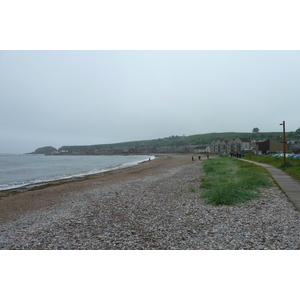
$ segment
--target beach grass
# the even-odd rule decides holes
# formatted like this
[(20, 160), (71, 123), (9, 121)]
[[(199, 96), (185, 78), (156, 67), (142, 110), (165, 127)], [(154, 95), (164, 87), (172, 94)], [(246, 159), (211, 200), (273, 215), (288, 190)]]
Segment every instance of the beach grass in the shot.
[(232, 158), (217, 158), (215, 159), (203, 161), (203, 171), (205, 172), (205, 176), (201, 178), (200, 183), (201, 181), (200, 187), (204, 190), (200, 196), (205, 199), (206, 203), (212, 204), (217, 206), (220, 205), (234, 205), (259, 197), (259, 188), (271, 187), (271, 181), (269, 176), (265, 169), (259, 166)]

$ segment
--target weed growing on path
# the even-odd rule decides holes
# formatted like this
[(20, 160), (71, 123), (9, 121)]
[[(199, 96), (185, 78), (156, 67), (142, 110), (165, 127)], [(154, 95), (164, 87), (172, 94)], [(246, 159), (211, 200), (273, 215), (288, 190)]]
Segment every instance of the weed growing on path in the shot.
[(196, 191), (194, 187), (189, 187), (189, 192), (193, 193), (197, 192)]

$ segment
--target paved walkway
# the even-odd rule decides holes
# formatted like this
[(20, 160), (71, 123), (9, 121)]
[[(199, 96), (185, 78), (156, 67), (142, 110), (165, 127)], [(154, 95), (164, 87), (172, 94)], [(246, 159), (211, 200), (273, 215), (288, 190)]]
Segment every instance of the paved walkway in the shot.
[(294, 204), (296, 208), (300, 211), (300, 182), (293, 178), (289, 175), (281, 170), (275, 167), (269, 165), (256, 162), (242, 159), (241, 160), (259, 165), (267, 169), (271, 175), (283, 191), (287, 196)]

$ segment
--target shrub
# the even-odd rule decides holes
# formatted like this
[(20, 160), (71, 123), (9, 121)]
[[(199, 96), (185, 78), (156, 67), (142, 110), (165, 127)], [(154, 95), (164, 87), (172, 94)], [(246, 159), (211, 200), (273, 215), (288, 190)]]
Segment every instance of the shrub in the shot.
[(287, 162), (282, 164), (278, 167), (282, 169), (287, 168), (293, 167), (293, 164), (289, 163), (291, 162)]

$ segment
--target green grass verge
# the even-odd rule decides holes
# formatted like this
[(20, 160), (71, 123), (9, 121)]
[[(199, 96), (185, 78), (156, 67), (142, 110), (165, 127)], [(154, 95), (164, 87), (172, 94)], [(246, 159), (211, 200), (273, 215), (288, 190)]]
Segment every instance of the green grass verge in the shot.
[[(254, 161), (270, 165), (279, 168), (297, 180), (300, 181), (300, 160), (298, 159), (288, 158), (287, 156), (286, 160), (288, 164), (284, 165), (284, 159), (281, 157), (276, 157), (261, 155), (251, 155), (251, 160)], [(245, 155), (244, 159), (246, 159), (250, 160), (250, 157)]]
[(265, 169), (259, 166), (249, 163), (243, 162), (233, 158), (215, 158), (217, 159), (205, 160), (203, 163), (203, 170), (206, 174), (206, 176), (202, 177), (200, 187), (204, 189), (202, 196), (206, 202), (215, 205), (235, 205), (255, 198), (259, 196), (258, 188), (271, 187), (271, 181), (269, 176)]

